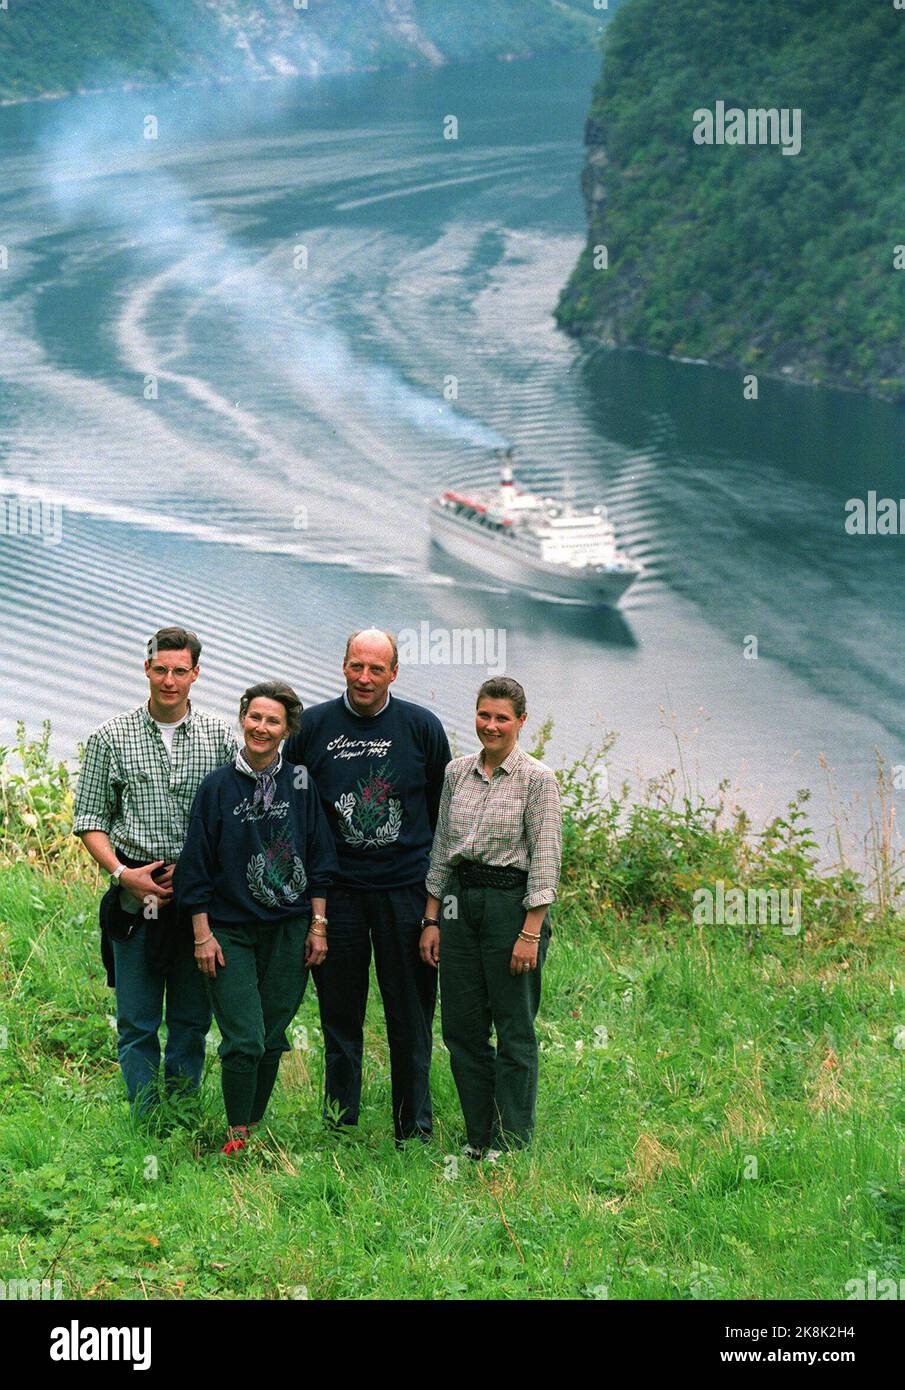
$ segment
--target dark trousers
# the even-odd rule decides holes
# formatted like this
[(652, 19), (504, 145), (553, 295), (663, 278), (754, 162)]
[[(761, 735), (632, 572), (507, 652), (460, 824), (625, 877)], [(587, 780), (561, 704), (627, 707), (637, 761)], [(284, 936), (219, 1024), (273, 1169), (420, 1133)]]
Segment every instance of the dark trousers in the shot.
[[(458, 917), (441, 923), (440, 974), (442, 1030), (464, 1117), (468, 1142), (476, 1148), (518, 1146), (529, 1142), (534, 1126), (538, 1074), (538, 1052), (534, 1023), (540, 1002), (542, 969), (551, 933), (548, 918), (542, 923), (537, 970), (515, 975), (510, 973), (511, 953), (524, 922), (523, 889), (463, 888), (455, 874), (447, 891), (456, 898)], [(496, 1048), (490, 1039), (493, 1028), (496, 1032)]]
[(164, 1061), (165, 1081), (168, 1091), (182, 1082), (195, 1089), (200, 1083), (205, 1059), (205, 1039), (211, 1023), (211, 1010), (204, 984), (194, 960), (192, 933), (186, 933), (179, 942), (168, 969), (164, 973), (150, 969), (147, 961), (146, 934), (157, 926), (138, 917), (140, 923), (127, 939), (112, 939), (111, 944), (114, 958), (119, 1060), (129, 1100), (143, 1111), (159, 1102), (158, 1081), (161, 1052), (159, 1034), (166, 999), (167, 1038)]
[(310, 919), (306, 915), (278, 922), (210, 923), (227, 965), (217, 965), (214, 979), (207, 981), (214, 1013), (223, 1038), (219, 1048), (224, 1099), (229, 1126), (245, 1125), (261, 1120), (275, 1080), (281, 1056), (291, 1048), (285, 1033), (301, 1004), (309, 975), (303, 959)]
[(378, 983), (383, 1001), (389, 1047), (394, 1131), (397, 1141), (433, 1132), (429, 1080), (432, 1044), (432, 1027), (437, 991), (436, 971), (422, 962), (419, 955), (420, 923), (427, 891), (420, 885), (389, 890), (363, 890), (335, 887), (328, 894), (328, 951), (324, 963), (314, 972), (325, 1044), (325, 1118), (337, 1118), (346, 1125), (358, 1123), (361, 1095), (363, 1042), (372, 942)]

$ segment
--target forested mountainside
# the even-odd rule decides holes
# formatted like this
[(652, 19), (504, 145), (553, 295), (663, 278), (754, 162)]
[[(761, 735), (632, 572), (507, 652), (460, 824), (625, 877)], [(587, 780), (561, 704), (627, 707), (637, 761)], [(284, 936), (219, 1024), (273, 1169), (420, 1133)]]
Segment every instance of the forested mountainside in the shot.
[(613, 345), (631, 346), (804, 381), (833, 383), (899, 399), (905, 397), (905, 188), (902, 166), (905, 132), (905, 11), (871, 0), (668, 0), (629, 0), (606, 28), (603, 63), (586, 125), (587, 157), (583, 181), (589, 227), (588, 243), (558, 304), (557, 321), (570, 332)]
[(401, 65), (417, 65), (586, 49), (597, 43), (603, 24), (623, 0), (598, 8), (593, 0), (379, 0), (102, 0), (11, 0), (0, 11), (0, 99), (25, 98), (133, 83), (326, 73)]

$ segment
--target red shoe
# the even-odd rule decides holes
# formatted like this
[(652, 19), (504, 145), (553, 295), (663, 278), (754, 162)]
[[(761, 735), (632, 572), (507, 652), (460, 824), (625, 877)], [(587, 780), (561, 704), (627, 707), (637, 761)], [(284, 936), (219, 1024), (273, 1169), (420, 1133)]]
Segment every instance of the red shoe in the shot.
[(248, 1128), (243, 1126), (229, 1132), (229, 1137), (227, 1143), (221, 1148), (221, 1153), (228, 1155), (238, 1151), (244, 1150), (247, 1146), (247, 1140)]

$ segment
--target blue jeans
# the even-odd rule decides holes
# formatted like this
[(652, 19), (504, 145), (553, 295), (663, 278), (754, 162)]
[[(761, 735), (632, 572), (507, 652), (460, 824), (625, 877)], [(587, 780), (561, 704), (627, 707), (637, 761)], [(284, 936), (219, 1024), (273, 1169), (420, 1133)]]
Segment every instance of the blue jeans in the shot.
[(127, 940), (113, 940), (118, 1034), (118, 1054), (129, 1101), (143, 1111), (157, 1103), (161, 1049), (158, 1036), (166, 998), (167, 1036), (164, 1063), (166, 1089), (175, 1089), (180, 1081), (194, 1089), (200, 1085), (205, 1057), (205, 1040), (211, 1024), (211, 1009), (204, 978), (195, 963), (191, 936), (180, 943), (173, 966), (165, 975), (149, 971), (145, 959), (145, 935), (150, 925), (143, 920)]

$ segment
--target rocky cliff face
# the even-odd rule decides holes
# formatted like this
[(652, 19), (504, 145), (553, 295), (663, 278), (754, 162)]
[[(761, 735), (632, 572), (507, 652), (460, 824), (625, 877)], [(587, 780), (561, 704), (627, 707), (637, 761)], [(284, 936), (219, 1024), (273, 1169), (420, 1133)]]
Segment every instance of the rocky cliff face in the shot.
[(0, 21), (0, 99), (13, 100), (125, 83), (302, 76), (398, 66), (416, 66), (577, 50), (593, 46), (617, 1), (603, 12), (583, 0), (374, 0), (169, 0), (68, 0), (13, 0)]
[(329, 18), (316, 10), (317, 0), (295, 6), (267, 3), (249, 6), (238, 0), (228, 0), (217, 6), (216, 16), (226, 39), (240, 55), (240, 64), (248, 77), (295, 76), (350, 69), (386, 61), (439, 66), (447, 58), (419, 25), (415, 0), (359, 0), (360, 17), (365, 23), (356, 23), (347, 6), (340, 4)]

